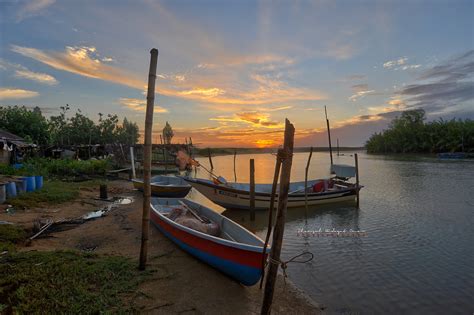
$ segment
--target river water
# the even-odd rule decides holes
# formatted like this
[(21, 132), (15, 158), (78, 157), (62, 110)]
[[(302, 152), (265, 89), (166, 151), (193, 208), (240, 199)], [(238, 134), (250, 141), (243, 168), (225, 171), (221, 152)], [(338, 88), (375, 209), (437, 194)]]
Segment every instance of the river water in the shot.
[[(287, 259), (306, 250), (314, 253), (314, 260), (305, 264), (289, 264), (287, 272), (290, 279), (317, 302), (327, 307), (328, 314), (369, 314), (376, 313), (433, 314), (471, 314), (474, 310), (474, 245), (473, 215), (474, 211), (474, 163), (470, 161), (441, 161), (431, 157), (404, 156), (393, 157), (370, 155), (359, 152), (360, 181), (363, 187), (360, 196), (360, 210), (355, 209), (354, 202), (311, 208), (306, 215), (304, 209), (288, 209), (282, 257)], [(256, 183), (271, 183), (274, 170), (275, 156), (268, 154), (238, 155), (236, 160), (237, 182), (249, 182), (249, 158), (255, 158)], [(248, 211), (226, 210), (214, 204), (193, 189), (189, 197), (211, 207), (236, 221), (264, 238), (266, 230), (268, 211), (258, 211), (255, 222), (250, 222)], [(303, 229), (308, 230), (331, 229), (340, 230), (349, 229), (366, 231), (366, 235), (358, 237), (319, 237), (298, 235), (297, 231)], [(308, 179), (327, 177), (329, 173), (329, 153), (313, 153)], [(234, 181), (233, 155), (213, 157), (215, 173), (224, 177), (229, 181)], [(308, 153), (296, 153), (293, 160), (291, 181), (303, 180)], [(345, 156), (334, 157), (336, 164), (354, 164), (354, 157), (345, 152)], [(202, 169), (197, 171), (197, 177), (209, 178), (208, 174)], [(198, 161), (209, 168), (208, 158), (201, 157)]]

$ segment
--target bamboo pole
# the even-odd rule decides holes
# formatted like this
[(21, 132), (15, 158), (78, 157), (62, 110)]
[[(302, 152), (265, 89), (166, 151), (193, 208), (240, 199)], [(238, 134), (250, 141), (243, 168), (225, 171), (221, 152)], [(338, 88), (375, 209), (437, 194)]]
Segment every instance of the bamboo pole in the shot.
[(213, 164), (211, 155), (211, 151), (209, 147), (208, 150), (208, 154), (210, 165), (212, 171), (213, 169)]
[(233, 160), (234, 166), (234, 182), (237, 182), (236, 169), (236, 158), (237, 152), (235, 148), (234, 150), (234, 156)]
[(339, 140), (337, 137), (337, 156), (340, 156), (339, 145)]
[(305, 214), (307, 215), (308, 208), (307, 195), (307, 186), (308, 174), (310, 163), (312, 157), (313, 151), (313, 147), (311, 147), (310, 150), (310, 152), (305, 170), (305, 183), (304, 185), (305, 189), (304, 194), (305, 192), (305, 209), (306, 213)]
[(265, 285), (263, 304), (262, 305), (261, 314), (270, 314), (277, 274), (280, 260), (280, 256), (284, 232), (286, 213), (288, 198), (289, 187), (291, 171), (293, 150), (295, 128), (286, 118), (285, 125), (285, 130), (283, 151), (280, 152), (284, 155), (280, 157), (282, 160), (282, 169), (280, 179), (280, 186), (277, 216), (273, 237), (268, 274)]
[(356, 152), (354, 155), (355, 160), (356, 176), (357, 195), (357, 201), (356, 206), (358, 210), (359, 208), (359, 195), (360, 191), (359, 186), (359, 176), (358, 159), (358, 155)]
[(143, 162), (144, 167), (143, 190), (143, 204), (142, 227), (142, 233), (140, 253), (139, 264), (139, 270), (145, 270), (147, 259), (149, 231), (150, 209), (151, 186), (150, 184), (151, 172), (151, 145), (152, 137), (153, 115), (154, 109), (155, 87), (156, 73), (158, 54), (158, 50), (154, 48), (150, 52), (151, 56), (150, 61), (149, 76), (148, 80), (147, 103), (145, 125), (144, 157)]
[(328, 137), (329, 147), (330, 155), (331, 167), (333, 164), (332, 145), (331, 141), (330, 126), (327, 114), (327, 110), (325, 105), (325, 111), (327, 126)]
[(250, 219), (251, 221), (255, 221), (255, 168), (254, 159), (250, 159)]

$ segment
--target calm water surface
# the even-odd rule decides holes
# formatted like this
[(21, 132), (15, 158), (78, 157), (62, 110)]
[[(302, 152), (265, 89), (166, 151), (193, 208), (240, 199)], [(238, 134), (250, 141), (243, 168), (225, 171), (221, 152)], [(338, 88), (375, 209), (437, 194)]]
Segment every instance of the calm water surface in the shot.
[[(365, 186), (361, 192), (360, 210), (356, 210), (352, 203), (324, 206), (310, 209), (305, 218), (305, 209), (290, 209), (288, 213), (282, 256), (287, 259), (306, 250), (313, 252), (316, 258), (308, 264), (290, 264), (287, 271), (292, 281), (319, 303), (327, 306), (328, 313), (335, 314), (407, 313), (414, 314), (472, 314), (474, 310), (474, 231), (473, 227), (474, 197), (474, 163), (470, 161), (439, 161), (435, 158), (423, 157), (398, 158), (368, 155), (359, 153), (361, 183)], [(256, 183), (271, 183), (274, 170), (275, 157), (270, 154), (237, 155), (237, 181), (249, 182), (249, 158), (256, 159)], [(223, 209), (193, 190), (189, 197), (222, 212), (264, 238), (266, 230), (268, 211), (258, 212), (256, 222), (249, 222), (249, 212)], [(297, 229), (318, 230), (327, 228), (365, 230), (368, 236), (355, 238), (304, 237), (297, 235)], [(329, 160), (327, 153), (314, 153), (308, 178), (319, 178), (328, 176)], [(215, 173), (224, 177), (229, 181), (234, 181), (233, 156), (219, 156), (213, 158)], [(304, 170), (309, 153), (296, 153), (293, 160), (292, 181), (304, 180)], [(353, 157), (348, 155), (335, 158), (335, 163), (353, 164)], [(198, 170), (197, 177), (209, 178), (208, 174), (203, 170)], [(208, 158), (199, 158), (200, 163), (208, 167)]]

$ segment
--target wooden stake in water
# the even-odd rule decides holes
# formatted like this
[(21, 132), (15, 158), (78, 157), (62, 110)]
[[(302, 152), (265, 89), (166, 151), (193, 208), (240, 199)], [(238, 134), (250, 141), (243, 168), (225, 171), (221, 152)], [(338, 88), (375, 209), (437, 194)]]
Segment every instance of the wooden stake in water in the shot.
[(308, 186), (307, 188), (308, 174), (308, 172), (312, 156), (313, 151), (313, 147), (311, 147), (310, 150), (310, 152), (305, 170), (305, 183), (304, 185), (305, 189), (304, 194), (305, 192), (305, 215), (307, 215), (308, 208), (307, 195)]
[(268, 274), (266, 280), (261, 314), (270, 314), (277, 274), (279, 266), (282, 243), (284, 232), (287, 205), (291, 171), (295, 128), (286, 118), (285, 125), (284, 145), (282, 151), (280, 152), (282, 156), (278, 157), (282, 160), (282, 170), (280, 178), (280, 187), (277, 215), (273, 237)]
[(210, 165), (212, 171), (213, 169), (213, 164), (211, 155), (211, 151), (209, 147), (208, 150), (208, 154)]
[(337, 156), (340, 156), (339, 149), (339, 140), (337, 137)]
[(158, 50), (154, 48), (150, 52), (151, 56), (150, 61), (149, 75), (148, 82), (147, 101), (145, 125), (144, 155), (143, 162), (144, 168), (143, 204), (142, 227), (142, 232), (139, 265), (139, 270), (144, 270), (146, 266), (147, 258), (149, 231), (150, 211), (151, 187), (150, 183), (151, 175), (151, 153), (152, 131), (154, 106), (156, 73), (157, 66)]
[(326, 105), (325, 107), (325, 111), (327, 126), (328, 137), (329, 145), (330, 156), (331, 166), (333, 165), (332, 145), (331, 140), (330, 128), (329, 121), (328, 119)]
[(235, 148), (234, 150), (234, 157), (233, 161), (234, 165), (234, 182), (237, 182), (236, 169), (236, 156), (237, 152)]
[(358, 210), (359, 208), (359, 195), (360, 191), (359, 186), (359, 176), (358, 159), (358, 154), (356, 153), (354, 154), (355, 162), (356, 174), (356, 178), (357, 196), (357, 201), (356, 206)]
[(250, 219), (251, 221), (255, 221), (255, 170), (254, 159), (250, 159)]

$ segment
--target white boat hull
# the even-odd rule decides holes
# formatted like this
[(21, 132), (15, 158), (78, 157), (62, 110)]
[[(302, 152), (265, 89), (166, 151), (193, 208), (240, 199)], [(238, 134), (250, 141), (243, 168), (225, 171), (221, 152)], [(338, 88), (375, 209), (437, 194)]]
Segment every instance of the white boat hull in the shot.
[[(250, 209), (250, 196), (248, 191), (234, 189), (220, 185), (214, 185), (214, 184), (193, 179), (186, 179), (192, 186), (209, 199), (215, 203), (227, 209)], [(323, 193), (308, 193), (307, 196), (308, 206), (331, 203), (355, 200), (357, 191), (356, 187)], [(255, 198), (255, 210), (268, 210), (270, 206), (271, 193), (256, 193)], [(304, 193), (292, 194), (288, 194), (288, 208), (305, 207), (305, 197)], [(277, 203), (278, 198), (275, 198), (275, 208)]]

